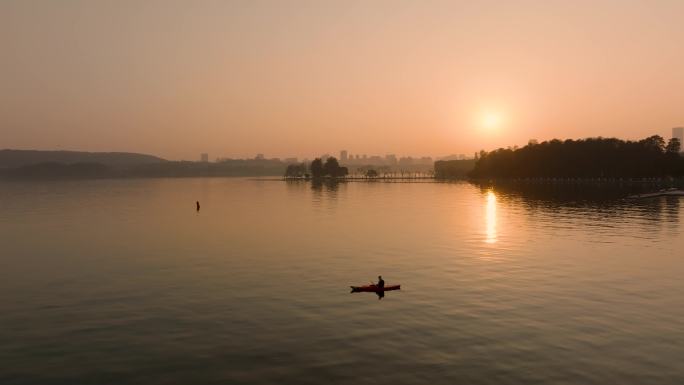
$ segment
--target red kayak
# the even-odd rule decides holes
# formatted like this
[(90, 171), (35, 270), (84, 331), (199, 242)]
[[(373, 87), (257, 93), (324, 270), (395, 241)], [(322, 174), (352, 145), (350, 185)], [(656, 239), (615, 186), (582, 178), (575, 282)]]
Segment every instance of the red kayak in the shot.
[(376, 285), (368, 285), (364, 286), (350, 286), (352, 290), (350, 291), (355, 292), (378, 292), (387, 291), (400, 290), (400, 285), (387, 285), (383, 287), (385, 288), (380, 288)]

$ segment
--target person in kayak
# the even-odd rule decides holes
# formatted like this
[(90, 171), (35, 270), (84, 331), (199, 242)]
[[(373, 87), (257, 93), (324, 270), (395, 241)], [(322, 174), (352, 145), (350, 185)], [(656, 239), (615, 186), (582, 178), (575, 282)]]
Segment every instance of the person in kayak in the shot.
[(384, 289), (385, 283), (381, 276), (378, 276), (378, 280), (377, 287), (380, 289)]

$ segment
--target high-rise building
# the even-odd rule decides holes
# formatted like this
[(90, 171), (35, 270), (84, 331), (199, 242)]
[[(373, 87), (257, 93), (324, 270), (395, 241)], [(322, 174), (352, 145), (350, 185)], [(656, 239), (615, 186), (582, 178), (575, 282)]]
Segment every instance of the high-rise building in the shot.
[(209, 161), (209, 157), (207, 153), (202, 153), (200, 156), (201, 163), (202, 162), (207, 162)]
[(684, 127), (676, 127), (672, 128), (672, 137), (674, 138), (678, 138), (681, 144), (684, 146)]
[(340, 161), (345, 162), (348, 160), (348, 152), (345, 150), (341, 150), (340, 153)]
[(260, 153), (256, 155), (255, 159), (258, 160), (264, 160), (265, 158), (263, 153)]

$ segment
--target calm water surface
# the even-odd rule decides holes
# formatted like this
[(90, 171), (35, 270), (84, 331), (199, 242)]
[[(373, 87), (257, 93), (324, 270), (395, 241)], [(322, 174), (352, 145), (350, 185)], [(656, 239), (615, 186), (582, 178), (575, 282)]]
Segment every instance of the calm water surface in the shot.
[[(311, 184), (219, 178), (0, 183), (0, 384), (679, 384), (684, 383), (684, 248), (682, 200), (668, 198), (639, 201), (544, 197), (462, 183), (353, 183), (312, 188)], [(348, 286), (368, 283), (379, 275), (403, 287), (380, 300), (372, 293), (349, 294)], [(202, 202), (202, 212), (195, 212), (195, 200)]]

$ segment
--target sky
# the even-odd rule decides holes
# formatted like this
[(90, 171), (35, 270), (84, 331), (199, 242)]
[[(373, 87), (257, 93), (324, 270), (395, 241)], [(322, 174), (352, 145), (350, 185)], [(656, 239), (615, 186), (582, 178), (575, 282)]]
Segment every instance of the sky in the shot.
[(345, 149), (354, 154), (444, 156), (525, 144), (531, 139), (606, 137), (637, 139), (656, 134), (669, 138), (673, 126), (684, 126), (684, 1), (404, 1), (400, 0), (288, 1), (196, 1), (0, 0), (0, 148), (143, 152), (171, 159), (197, 159), (204, 151), (211, 157), (252, 157), (259, 152), (269, 157), (310, 157)]

